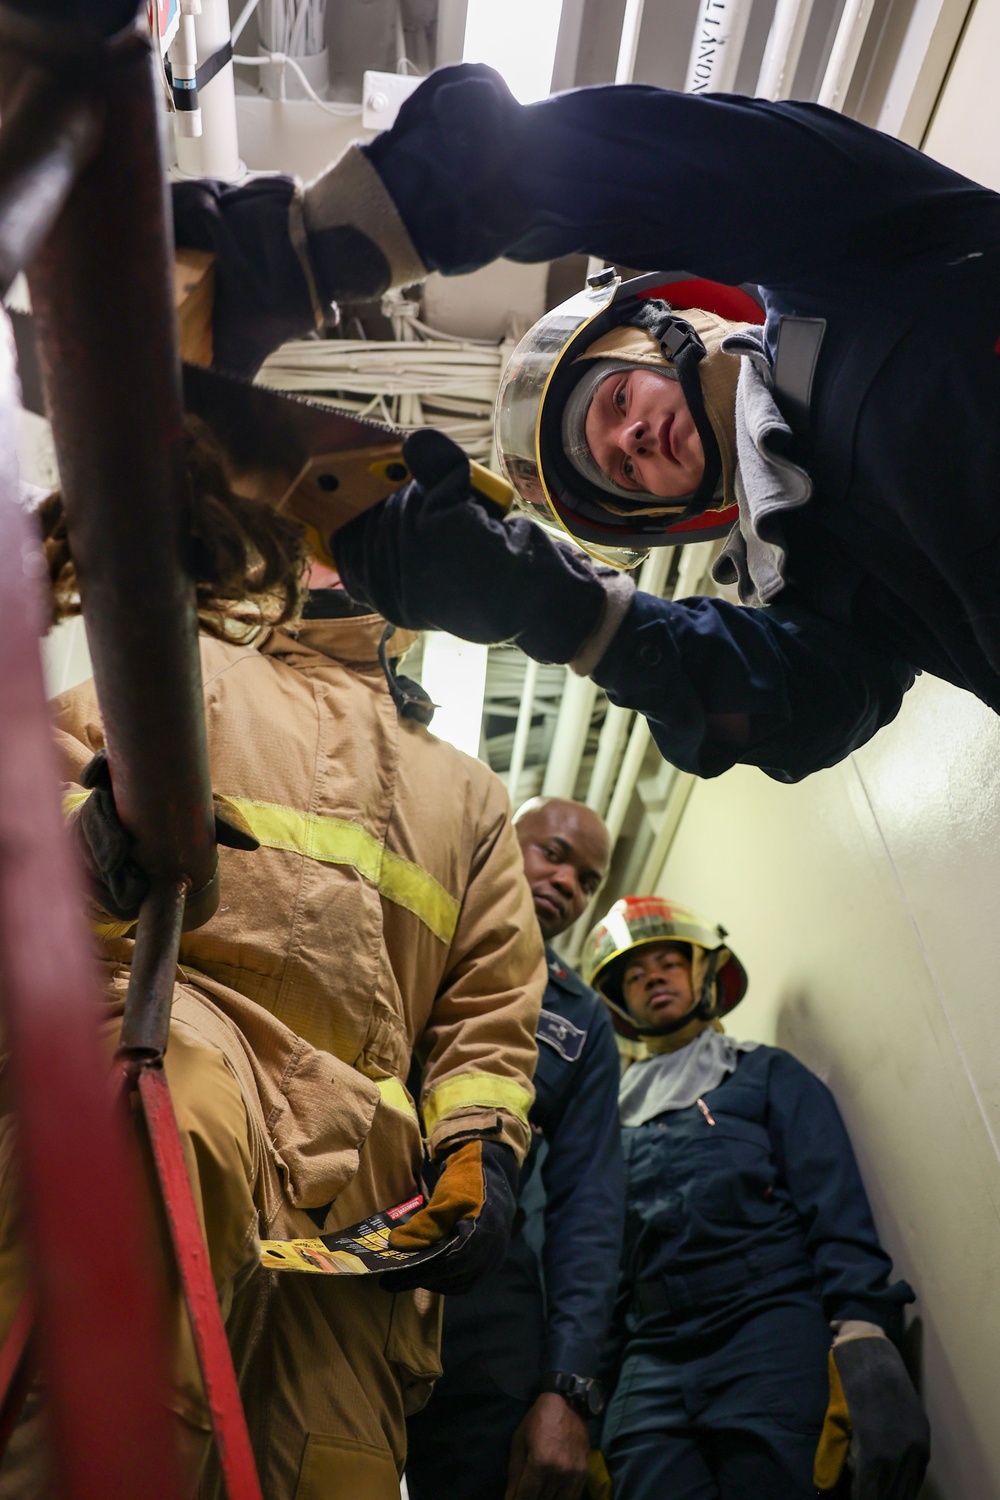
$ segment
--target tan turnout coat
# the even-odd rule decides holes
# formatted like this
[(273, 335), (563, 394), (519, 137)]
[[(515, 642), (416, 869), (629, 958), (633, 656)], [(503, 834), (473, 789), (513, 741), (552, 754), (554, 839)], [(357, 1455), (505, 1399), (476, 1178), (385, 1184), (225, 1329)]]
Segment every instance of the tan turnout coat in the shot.
[[(263, 845), (254, 854), (221, 849), (221, 906), (207, 926), (183, 936), (174, 1019), (222, 1051), (239, 1080), (251, 1120), (261, 1232), (272, 1237), (316, 1234), (315, 1223), (298, 1210), (333, 1204), (323, 1227), (338, 1228), (409, 1195), (418, 1179), (421, 1154), (420, 1125), (405, 1086), (413, 1050), (424, 1063), (422, 1109), (432, 1155), (452, 1136), (470, 1129), (489, 1132), (524, 1155), (536, 1051), (534, 1033), (545, 976), (544, 957), (504, 789), (495, 774), (416, 724), (399, 718), (377, 656), (381, 617), (309, 621), (271, 634), (259, 650), (204, 639), (201, 646), (212, 788), (237, 804)], [(68, 768), (70, 808), (86, 795), (71, 781), (103, 741), (94, 688), (90, 681), (56, 699), (57, 735)], [(106, 918), (97, 924), (112, 995), (123, 999), (132, 940)]]

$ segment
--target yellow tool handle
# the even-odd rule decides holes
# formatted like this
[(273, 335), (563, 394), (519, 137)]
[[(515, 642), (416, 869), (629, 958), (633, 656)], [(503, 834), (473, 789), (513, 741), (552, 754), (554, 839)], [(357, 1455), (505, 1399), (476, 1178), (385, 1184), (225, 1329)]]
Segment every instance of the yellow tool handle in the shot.
[[(479, 493), (506, 511), (510, 509), (514, 499), (514, 490), (506, 480), (477, 462), (470, 460), (471, 478), (472, 487)], [(395, 483), (402, 483), (412, 477), (402, 457), (379, 460), (370, 466), (370, 472), (377, 477), (388, 479)]]

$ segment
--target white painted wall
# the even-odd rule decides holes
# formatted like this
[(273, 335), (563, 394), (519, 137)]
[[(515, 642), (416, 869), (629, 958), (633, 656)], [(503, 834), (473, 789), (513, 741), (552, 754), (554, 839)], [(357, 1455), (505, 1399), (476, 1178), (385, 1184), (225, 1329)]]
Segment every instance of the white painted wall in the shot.
[(948, 165), (995, 190), (1000, 190), (1000, 92), (997, 63), (1000, 56), (1000, 0), (976, 0), (955, 54), (947, 81), (923, 144), (927, 152)]
[(848, 762), (791, 788), (746, 767), (695, 787), (658, 888), (724, 922), (751, 975), (751, 990), (730, 1028), (734, 1033), (786, 1046), (832, 1086), (849, 1126), (885, 1245), (919, 1293), (924, 1391), (934, 1426), (934, 1458), (927, 1495), (946, 1500), (985, 1500), (1000, 1495), (1000, 1431), (995, 1416), (1000, 1326), (1000, 945), (1000, 722), (970, 696), (926, 677), (911, 692), (897, 721)]

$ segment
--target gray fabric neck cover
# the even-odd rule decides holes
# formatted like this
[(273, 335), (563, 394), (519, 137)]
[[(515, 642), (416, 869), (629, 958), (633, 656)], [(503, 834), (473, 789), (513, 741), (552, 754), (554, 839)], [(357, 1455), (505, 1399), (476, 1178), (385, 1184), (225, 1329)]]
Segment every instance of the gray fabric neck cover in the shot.
[(619, 1095), (619, 1112), (621, 1124), (627, 1127), (639, 1126), (663, 1113), (689, 1108), (702, 1096), (718, 1086), (738, 1066), (739, 1054), (756, 1049), (757, 1043), (736, 1041), (728, 1035), (708, 1027), (686, 1046), (676, 1051), (657, 1054), (628, 1066), (621, 1081)]

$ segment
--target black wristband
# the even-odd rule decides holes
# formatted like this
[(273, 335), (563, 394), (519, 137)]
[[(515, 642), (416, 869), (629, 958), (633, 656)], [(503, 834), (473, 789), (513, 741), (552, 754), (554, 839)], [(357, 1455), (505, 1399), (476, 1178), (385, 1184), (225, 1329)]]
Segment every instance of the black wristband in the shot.
[(602, 1387), (596, 1377), (585, 1377), (565, 1371), (551, 1371), (543, 1377), (540, 1388), (542, 1393), (550, 1392), (559, 1394), (576, 1413), (586, 1421), (601, 1414), (605, 1405)]

